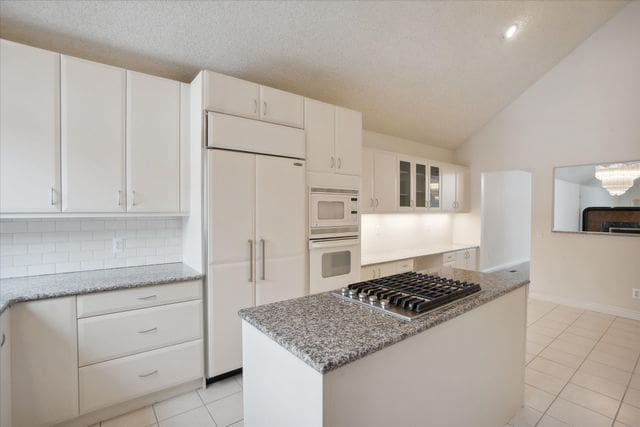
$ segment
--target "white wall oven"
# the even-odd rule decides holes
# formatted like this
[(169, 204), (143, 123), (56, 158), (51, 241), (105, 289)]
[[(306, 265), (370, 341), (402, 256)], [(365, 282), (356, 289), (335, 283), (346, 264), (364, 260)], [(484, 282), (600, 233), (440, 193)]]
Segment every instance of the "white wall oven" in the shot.
[(360, 245), (358, 204), (359, 198), (359, 191), (355, 189), (311, 187), (309, 195), (309, 226), (309, 256), (310, 294), (334, 290), (352, 283), (358, 282), (360, 278)]

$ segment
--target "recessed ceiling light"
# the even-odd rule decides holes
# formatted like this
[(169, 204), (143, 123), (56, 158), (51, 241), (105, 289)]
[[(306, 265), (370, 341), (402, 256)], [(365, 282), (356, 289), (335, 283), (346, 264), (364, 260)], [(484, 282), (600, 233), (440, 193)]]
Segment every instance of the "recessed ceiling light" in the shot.
[(507, 28), (507, 29), (504, 33), (504, 38), (506, 39), (510, 39), (514, 37), (518, 30), (518, 25), (516, 24), (514, 24)]

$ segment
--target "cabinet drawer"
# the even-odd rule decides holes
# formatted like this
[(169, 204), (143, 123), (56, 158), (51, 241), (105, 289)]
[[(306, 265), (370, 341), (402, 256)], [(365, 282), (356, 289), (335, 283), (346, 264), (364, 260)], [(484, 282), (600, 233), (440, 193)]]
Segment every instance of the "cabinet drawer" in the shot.
[(454, 262), (456, 259), (456, 252), (452, 252), (448, 253), (445, 253), (443, 256), (443, 263), (447, 263)]
[(77, 299), (77, 313), (79, 318), (111, 313), (123, 311), (197, 299), (201, 299), (202, 289), (202, 282), (199, 280), (186, 282), (144, 287), (124, 290), (107, 292), (78, 296)]
[(202, 339), (177, 345), (84, 367), (79, 369), (80, 413), (83, 414), (142, 396), (154, 392), (203, 377), (203, 348)]
[(78, 339), (79, 365), (83, 366), (183, 342), (202, 338), (202, 304), (201, 300), (186, 302), (86, 318), (78, 319)]

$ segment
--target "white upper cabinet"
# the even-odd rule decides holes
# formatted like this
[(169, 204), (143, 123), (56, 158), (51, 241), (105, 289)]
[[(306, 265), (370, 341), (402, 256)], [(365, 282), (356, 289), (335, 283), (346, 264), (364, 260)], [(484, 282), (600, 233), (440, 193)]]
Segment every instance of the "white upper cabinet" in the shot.
[(307, 172), (333, 173), (357, 176), (361, 174), (362, 142), (362, 118), (361, 113), (306, 98), (305, 103), (305, 127), (307, 150)]
[(307, 98), (305, 101), (305, 123), (306, 147), (307, 171), (316, 172), (332, 173), (336, 166), (336, 161), (334, 151), (335, 119), (335, 106)]
[(59, 162), (60, 148), (59, 67), (60, 55), (55, 53), (3, 40), (0, 40), (0, 213), (15, 213), (56, 212), (60, 210), (60, 175)]
[(415, 186), (415, 181), (413, 177), (415, 165), (412, 159), (402, 156), (397, 156), (397, 183), (398, 187), (397, 198), (397, 211), (410, 211), (414, 210), (415, 202), (414, 194)]
[(207, 111), (217, 112), (232, 115), (255, 119), (298, 128), (304, 128), (304, 98), (297, 95), (210, 71), (205, 71), (204, 100), (204, 106)]
[(279, 90), (264, 86), (260, 86), (260, 119), (264, 121), (300, 128), (304, 128), (304, 97)]
[(210, 71), (205, 71), (205, 100), (204, 105), (206, 110), (213, 111), (255, 119), (259, 119), (259, 108), (260, 86), (250, 82)]
[(467, 167), (452, 165), (443, 165), (441, 173), (442, 173), (441, 186), (442, 210), (452, 212), (464, 212), (468, 211), (468, 183), (469, 175)]
[(340, 107), (335, 107), (335, 144), (336, 172), (341, 174), (352, 175), (361, 175), (362, 144), (362, 114), (359, 112)]
[(396, 209), (396, 197), (397, 193), (396, 176), (396, 156), (392, 153), (381, 151), (374, 151), (373, 159), (374, 161), (373, 169), (374, 209), (377, 212), (394, 212)]
[(126, 72), (122, 69), (66, 56), (61, 56), (61, 108), (62, 164), (62, 210), (66, 212), (123, 212), (126, 208), (125, 181), (125, 100)]
[(128, 211), (149, 213), (162, 212), (179, 212), (180, 206), (180, 82), (134, 72), (127, 71), (127, 99), (126, 144), (127, 148), (126, 165)]

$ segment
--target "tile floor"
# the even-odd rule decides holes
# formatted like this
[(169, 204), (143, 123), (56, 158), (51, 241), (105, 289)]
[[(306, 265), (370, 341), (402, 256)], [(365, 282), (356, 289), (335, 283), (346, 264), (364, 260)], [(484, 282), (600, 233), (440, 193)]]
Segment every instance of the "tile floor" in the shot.
[[(525, 406), (508, 423), (508, 427), (589, 427), (593, 426), (624, 427), (640, 427), (640, 368), (638, 361), (640, 354), (640, 322), (530, 299), (528, 309), (527, 346), (525, 376)], [(202, 427), (243, 426), (242, 377), (239, 375), (210, 385), (207, 389), (189, 393), (101, 423), (101, 427)]]
[(568, 426), (583, 427), (597, 426), (618, 427), (640, 427), (640, 368), (638, 361), (640, 354), (640, 322), (599, 313), (577, 309), (536, 300), (529, 300), (528, 309), (525, 381), (525, 406), (511, 420), (507, 426), (520, 427), (564, 427)]
[(100, 427), (223, 427), (229, 426), (236, 427), (243, 427), (242, 378), (240, 374), (210, 385), (204, 390), (194, 391), (153, 405), (107, 421), (100, 422)]

